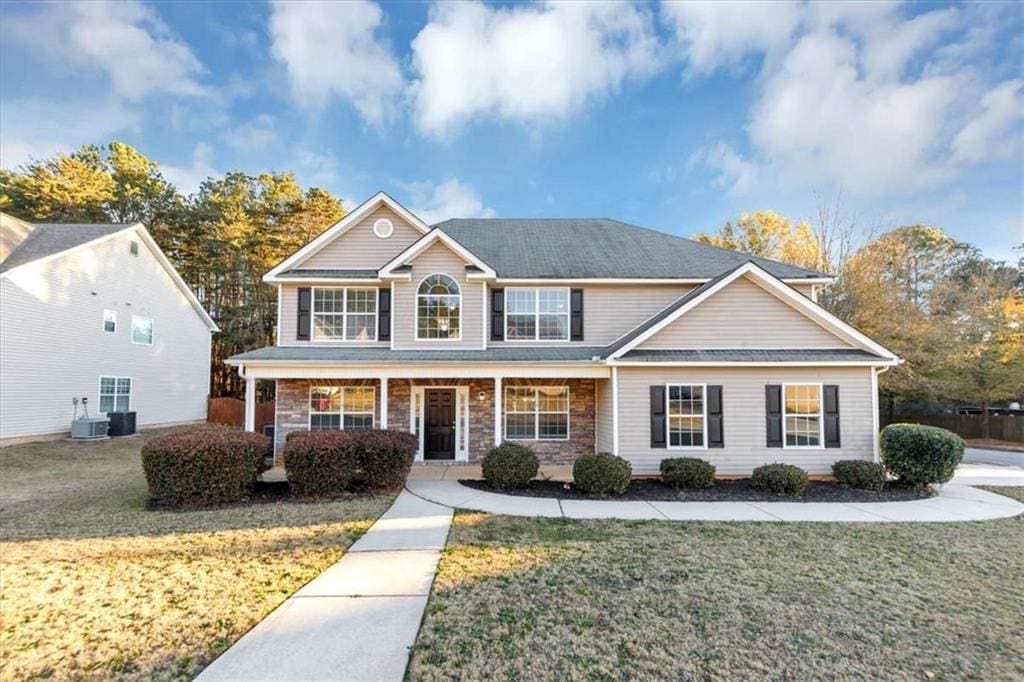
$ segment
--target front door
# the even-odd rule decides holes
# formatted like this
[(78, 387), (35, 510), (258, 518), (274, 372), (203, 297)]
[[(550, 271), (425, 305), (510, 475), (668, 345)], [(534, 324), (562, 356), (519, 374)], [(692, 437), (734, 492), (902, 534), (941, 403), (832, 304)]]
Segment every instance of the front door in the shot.
[(431, 460), (454, 460), (455, 454), (456, 393), (455, 389), (426, 389), (424, 398), (425, 406), (425, 428), (424, 459)]

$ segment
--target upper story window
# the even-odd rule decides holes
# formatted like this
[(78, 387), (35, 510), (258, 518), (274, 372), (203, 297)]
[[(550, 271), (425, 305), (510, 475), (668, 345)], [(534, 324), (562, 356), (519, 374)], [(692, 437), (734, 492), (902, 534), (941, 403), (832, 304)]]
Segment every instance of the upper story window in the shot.
[(784, 417), (783, 422), (784, 443), (786, 448), (821, 448), (822, 438), (821, 434), (822, 410), (821, 384), (784, 384), (783, 389)]
[(138, 256), (139, 250), (139, 246), (137, 241), (131, 239), (130, 244), (130, 254), (134, 256)]
[(568, 341), (570, 333), (570, 319), (569, 288), (509, 288), (505, 290), (506, 300), (506, 329), (505, 338), (512, 341), (535, 340), (553, 340)]
[(422, 280), (417, 291), (417, 340), (459, 340), (461, 332), (461, 292), (458, 283), (450, 276), (443, 274), (431, 274)]
[(132, 343), (142, 345), (153, 345), (154, 335), (154, 324), (151, 318), (132, 316)]
[(377, 290), (373, 288), (324, 288), (318, 287), (313, 289), (313, 340), (375, 341), (377, 336)]
[(103, 331), (107, 333), (116, 333), (117, 317), (117, 311), (106, 309), (103, 312)]

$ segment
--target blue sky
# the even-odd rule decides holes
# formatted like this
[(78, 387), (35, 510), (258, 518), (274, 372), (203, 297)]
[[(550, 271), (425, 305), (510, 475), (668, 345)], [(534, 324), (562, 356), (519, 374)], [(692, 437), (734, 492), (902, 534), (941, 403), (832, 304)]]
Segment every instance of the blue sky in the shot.
[(86, 144), (122, 138), (155, 159), (182, 190), (192, 191), (205, 176), (232, 170), (294, 170), (301, 182), (326, 187), (353, 205), (382, 188), (429, 220), (477, 216), (608, 216), (687, 236), (713, 229), (743, 212), (770, 208), (795, 219), (814, 219), (819, 205), (841, 196), (841, 213), (867, 234), (914, 222), (932, 223), (1000, 258), (1011, 258), (1024, 235), (1024, 14), (1023, 4), (851, 3), (377, 3), (359, 0), (345, 3), (4, 3), (0, 8), (0, 163), (4, 168)]

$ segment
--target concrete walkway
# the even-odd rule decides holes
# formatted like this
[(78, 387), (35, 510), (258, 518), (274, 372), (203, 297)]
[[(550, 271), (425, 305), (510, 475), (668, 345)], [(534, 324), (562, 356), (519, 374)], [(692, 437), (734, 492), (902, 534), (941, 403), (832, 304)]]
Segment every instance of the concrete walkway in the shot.
[[(507, 495), (477, 490), (464, 486), (454, 479), (436, 480), (408, 480), (406, 488), (417, 496), (447, 507), (518, 516), (561, 517), (579, 519), (605, 518), (684, 521), (803, 521), (826, 522), (941, 522), (986, 520), (1014, 516), (1024, 513), (1024, 504), (1007, 497), (957, 483), (942, 485), (937, 496), (922, 500), (894, 502), (836, 503), (772, 502), (661, 502), (602, 500), (565, 500)], [(1006, 477), (1002, 485), (1013, 485)]]
[(403, 680), (410, 648), (419, 628), (441, 552), (445, 545), (453, 514), (452, 510), (403, 491), (389, 510), (337, 562), (290, 597), (210, 665), (196, 679), (205, 682), (232, 680)]

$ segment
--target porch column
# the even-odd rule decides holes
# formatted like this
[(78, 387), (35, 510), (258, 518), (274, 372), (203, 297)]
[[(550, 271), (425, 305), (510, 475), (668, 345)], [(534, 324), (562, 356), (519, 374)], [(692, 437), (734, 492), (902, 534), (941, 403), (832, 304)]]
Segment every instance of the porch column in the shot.
[(496, 446), (501, 444), (503, 440), (502, 433), (502, 418), (503, 408), (502, 403), (503, 399), (502, 380), (501, 376), (495, 376), (494, 381), (494, 389), (495, 393), (494, 400), (495, 409), (494, 420), (494, 440)]
[(244, 427), (246, 431), (255, 431), (255, 416), (256, 394), (256, 379), (251, 377), (246, 377), (245, 407), (245, 423)]
[(389, 380), (387, 376), (382, 376), (380, 379), (380, 429), (388, 429), (388, 386)]
[(619, 452), (619, 407), (617, 367), (612, 367), (612, 374), (611, 378), (612, 386), (612, 422), (613, 454), (618, 456)]

